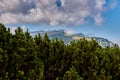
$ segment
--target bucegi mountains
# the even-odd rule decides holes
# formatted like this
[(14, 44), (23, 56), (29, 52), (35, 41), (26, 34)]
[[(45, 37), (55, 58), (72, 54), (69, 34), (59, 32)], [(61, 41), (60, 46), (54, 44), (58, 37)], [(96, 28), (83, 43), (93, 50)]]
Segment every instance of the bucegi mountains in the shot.
[(44, 36), (45, 33), (47, 33), (50, 39), (55, 39), (56, 38), (60, 40), (64, 41), (65, 44), (69, 44), (70, 41), (76, 41), (82, 38), (85, 38), (87, 40), (91, 40), (92, 39), (96, 40), (99, 44), (100, 45), (103, 47), (110, 46), (110, 47), (114, 46), (114, 43), (110, 41), (107, 39), (100, 37), (91, 37), (86, 35), (82, 33), (69, 34), (63, 29), (58, 29), (60, 30), (56, 30), (42, 31), (44, 30), (38, 31), (30, 32), (33, 37), (37, 34), (40, 33), (42, 37), (43, 36)]

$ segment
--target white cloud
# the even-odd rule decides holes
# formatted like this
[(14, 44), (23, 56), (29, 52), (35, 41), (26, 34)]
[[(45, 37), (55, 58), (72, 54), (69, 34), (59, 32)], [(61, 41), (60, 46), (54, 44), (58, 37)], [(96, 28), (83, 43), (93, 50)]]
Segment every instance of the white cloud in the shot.
[(95, 3), (95, 5), (96, 9), (101, 10), (105, 9), (104, 8), (104, 4), (106, 4), (106, 0), (95, 0), (96, 5)]
[[(13, 0), (9, 1), (5, 0), (0, 0), (0, 22), (6, 24), (10, 24), (27, 23), (41, 23), (51, 25), (58, 25), (62, 24), (67, 25), (78, 25), (83, 24), (87, 22), (89, 22), (90, 19), (87, 18), (92, 18), (94, 19), (96, 24), (102, 24), (103, 20), (102, 16), (101, 16), (106, 7), (105, 4), (108, 4), (106, 0)], [(113, 4), (110, 5), (114, 6)]]
[(65, 6), (65, 0), (61, 0), (62, 4), (60, 5)]
[[(14, 26), (7, 26), (10, 28), (10, 32), (13, 34), (15, 34), (15, 30), (18, 28)], [(28, 31), (27, 30), (26, 26), (24, 25), (20, 26), (20, 27), (23, 31), (24, 32)]]
[(27, 30), (26, 26), (24, 25), (22, 26), (21, 27), (21, 28), (23, 31), (24, 32), (28, 31)]
[(15, 29), (16, 31), (17, 27), (10, 27), (10, 32), (13, 34), (15, 34)]
[(95, 21), (97, 25), (102, 25), (103, 21), (103, 19), (100, 14), (96, 14), (98, 15), (94, 16)]

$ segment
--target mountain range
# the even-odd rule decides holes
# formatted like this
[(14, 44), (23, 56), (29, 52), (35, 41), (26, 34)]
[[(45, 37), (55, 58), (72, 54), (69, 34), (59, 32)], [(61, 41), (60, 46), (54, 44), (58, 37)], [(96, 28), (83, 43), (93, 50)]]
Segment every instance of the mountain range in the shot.
[(47, 33), (50, 39), (55, 39), (56, 38), (60, 40), (63, 40), (65, 44), (69, 44), (70, 41), (75, 40), (76, 41), (80, 39), (80, 38), (84, 38), (88, 40), (91, 40), (92, 38), (98, 42), (100, 46), (101, 45), (103, 47), (110, 46), (110, 47), (114, 46), (114, 43), (110, 41), (107, 39), (100, 37), (91, 37), (86, 35), (82, 33), (69, 34), (63, 29), (59, 29), (61, 30), (56, 30), (42, 31), (44, 30), (31, 32), (30, 33), (33, 37), (39, 33), (42, 35), (40, 36), (44, 36), (45, 33)]

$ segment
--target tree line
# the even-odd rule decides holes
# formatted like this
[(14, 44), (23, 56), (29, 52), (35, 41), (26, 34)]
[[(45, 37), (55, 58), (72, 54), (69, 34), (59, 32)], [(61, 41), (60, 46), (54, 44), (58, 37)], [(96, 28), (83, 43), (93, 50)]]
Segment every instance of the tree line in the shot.
[(15, 34), (10, 33), (10, 29), (5, 27), (3, 24), (0, 24), (0, 80), (120, 80), (120, 49), (117, 44), (112, 47), (108, 47), (110, 46), (104, 48), (102, 47), (94, 40), (93, 39), (89, 41), (84, 38), (77, 41), (71, 41), (70, 44), (63, 44), (65, 43), (61, 40), (55, 39), (50, 40), (47, 34), (45, 34), (42, 38), (40, 34), (35, 35), (35, 37), (32, 37), (28, 31), (24, 32), (23, 31), (19, 26), (19, 28), (15, 30)]

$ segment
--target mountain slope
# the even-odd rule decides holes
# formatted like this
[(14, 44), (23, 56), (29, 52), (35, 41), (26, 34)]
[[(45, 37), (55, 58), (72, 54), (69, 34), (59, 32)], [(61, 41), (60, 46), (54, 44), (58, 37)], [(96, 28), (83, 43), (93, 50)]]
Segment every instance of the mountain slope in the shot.
[(44, 30), (40, 31), (31, 32), (31, 34), (33, 37), (37, 34), (40, 33), (42, 37), (43, 36), (44, 36), (45, 33), (47, 33), (50, 39), (52, 39), (56, 38), (64, 41), (65, 44), (69, 44), (70, 41), (75, 40), (79, 40), (81, 38), (86, 38), (87, 40), (91, 40), (92, 38), (96, 40), (99, 44), (100, 45), (103, 47), (109, 46), (111, 46), (109, 47), (114, 46), (114, 45), (115, 44), (110, 41), (104, 38), (98, 37), (89, 37), (84, 34), (80, 33), (74, 34), (67, 34), (64, 29), (59, 29), (61, 30), (57, 30), (43, 31)]

